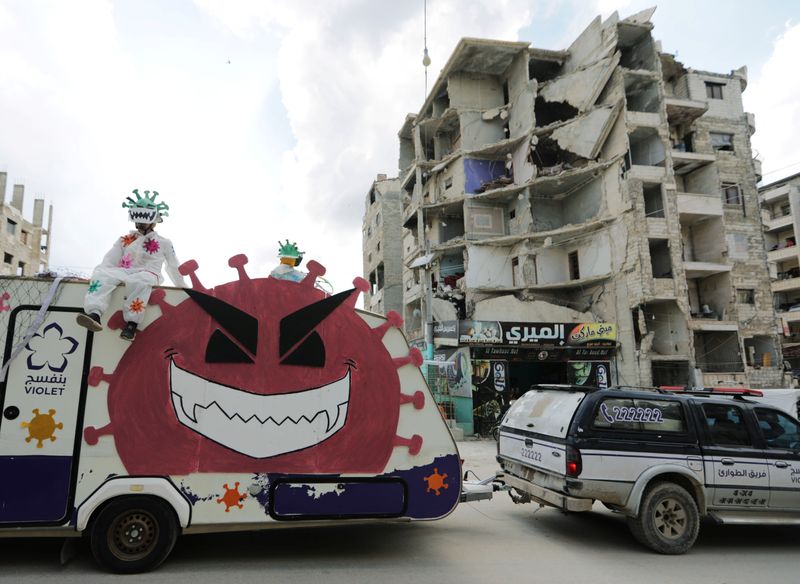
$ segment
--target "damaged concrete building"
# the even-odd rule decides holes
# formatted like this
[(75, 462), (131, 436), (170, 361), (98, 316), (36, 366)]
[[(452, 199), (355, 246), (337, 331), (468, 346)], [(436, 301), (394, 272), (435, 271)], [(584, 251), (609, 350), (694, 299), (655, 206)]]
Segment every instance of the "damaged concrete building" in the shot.
[(534, 383), (772, 387), (784, 384), (755, 183), (761, 170), (750, 149), (753, 115), (743, 112), (741, 94), (747, 84), (745, 67), (725, 75), (692, 70), (663, 52), (653, 37), (650, 9), (620, 21), (616, 13), (603, 22), (598, 16), (566, 50), (541, 50), (524, 43), (464, 38), (456, 47), (417, 114), (408, 115), (399, 132), (399, 173), (403, 204), (404, 319), (407, 335), (421, 346), (435, 346), (433, 358), (444, 362), (454, 417), (465, 432), (486, 430), (472, 427), (473, 418), (489, 401), (504, 402)]
[(401, 247), (402, 235), (402, 205), (398, 178), (388, 179), (386, 174), (378, 174), (367, 195), (365, 202), (365, 211), (362, 224), (363, 276), (370, 282), (370, 290), (365, 294), (364, 305), (366, 309), (381, 314), (385, 314), (392, 310), (402, 314), (403, 308), (403, 291), (402, 286), (403, 268)]
[(797, 245), (797, 234), (800, 227), (800, 174), (796, 174), (763, 186), (759, 188), (759, 194), (772, 289), (774, 296), (774, 304), (783, 334), (783, 357), (796, 378), (800, 377), (800, 249)]
[[(25, 220), (23, 216), (24, 193), (25, 187), (21, 184), (14, 184), (11, 201), (2, 205), (2, 213), (4, 224), (0, 245), (3, 255), (3, 262), (0, 266), (0, 274), (5, 275), (31, 276), (48, 270), (53, 210), (52, 205), (49, 207), (47, 225), (44, 224), (45, 200), (37, 197), (34, 201), (33, 222)], [(7, 173), (0, 171), (0, 195), (5, 199), (7, 180)]]

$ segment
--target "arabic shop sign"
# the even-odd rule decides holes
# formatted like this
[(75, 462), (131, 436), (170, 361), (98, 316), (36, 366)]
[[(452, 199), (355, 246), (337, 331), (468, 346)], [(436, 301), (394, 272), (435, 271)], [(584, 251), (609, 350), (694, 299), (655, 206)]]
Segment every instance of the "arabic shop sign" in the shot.
[(437, 344), (451, 345), (456, 343), (470, 345), (497, 345), (527, 347), (547, 346), (552, 347), (614, 347), (616, 343), (616, 325), (609, 323), (558, 323), (462, 320), (435, 323), (434, 336)]

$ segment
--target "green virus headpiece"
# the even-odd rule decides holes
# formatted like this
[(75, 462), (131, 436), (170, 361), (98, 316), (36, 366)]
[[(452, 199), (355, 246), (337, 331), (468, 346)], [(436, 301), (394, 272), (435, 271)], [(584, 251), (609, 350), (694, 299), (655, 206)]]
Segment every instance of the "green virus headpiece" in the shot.
[(304, 253), (299, 250), (296, 243), (290, 243), (288, 238), (285, 243), (278, 242), (279, 244), (279, 249), (278, 253), (279, 257), (292, 258), (303, 258)]
[(161, 222), (168, 214), (169, 206), (163, 202), (156, 203), (155, 200), (159, 193), (155, 191), (144, 191), (144, 196), (140, 195), (137, 188), (132, 191), (136, 198), (128, 196), (121, 206), (128, 209), (129, 218), (132, 222), (139, 223), (152, 223)]

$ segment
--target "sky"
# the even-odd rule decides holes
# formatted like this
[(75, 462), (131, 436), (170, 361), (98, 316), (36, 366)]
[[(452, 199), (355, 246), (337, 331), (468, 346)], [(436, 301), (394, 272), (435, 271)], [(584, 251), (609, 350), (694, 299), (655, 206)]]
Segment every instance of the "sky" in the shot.
[[(54, 207), (50, 266), (60, 272), (88, 274), (116, 239), (132, 227), (121, 204), (134, 188), (158, 191), (171, 210), (157, 230), (171, 240), (181, 261), (196, 259), (200, 281), (207, 287), (233, 280), (237, 274), (226, 262), (234, 255), (246, 253), (250, 277), (266, 276), (276, 264), (278, 241), (289, 239), (329, 270), (326, 276), (337, 291), (350, 287), (354, 277), (362, 275), (361, 229), (365, 200), (376, 174), (398, 175), (398, 132), (407, 113), (418, 111), (424, 99), (424, 0), (296, 0), (289, 2), (257, 0), (0, 0), (0, 171), (8, 172), (7, 203), (14, 183), (26, 185), (25, 217), (32, 218), (33, 198), (40, 197)], [(726, 73), (747, 64), (750, 82), (744, 96), (745, 109), (757, 116), (753, 146), (763, 164), (764, 184), (800, 171), (800, 79), (795, 65), (800, 51), (800, 4), (795, 1), (671, 0), (659, 6), (653, 18), (655, 38), (689, 68)], [(539, 48), (565, 49), (596, 15), (606, 17), (618, 10), (622, 19), (654, 4), (636, 0), (427, 0), (427, 44), (432, 61), (427, 74), (431, 85), (462, 36), (526, 41)]]

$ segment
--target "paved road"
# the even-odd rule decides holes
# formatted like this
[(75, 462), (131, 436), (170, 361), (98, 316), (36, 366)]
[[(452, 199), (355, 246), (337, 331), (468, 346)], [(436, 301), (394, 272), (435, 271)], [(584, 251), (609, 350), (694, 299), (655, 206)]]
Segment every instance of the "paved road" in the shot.
[[(148, 582), (236, 584), (258, 582), (347, 584), (373, 582), (381, 584), (519, 583), (694, 583), (791, 583), (800, 581), (800, 529), (703, 525), (697, 544), (689, 554), (675, 557), (659, 556), (639, 547), (628, 533), (624, 519), (605, 510), (566, 516), (552, 509), (538, 509), (532, 505), (516, 505), (503, 493), (494, 501), (460, 505), (447, 519), (430, 523), (339, 526), (329, 528), (272, 530), (247, 534), (197, 535), (180, 539), (172, 555), (156, 573), (124, 578), (127, 583)], [(88, 550), (82, 549), (65, 567), (59, 564), (60, 541), (50, 540), (0, 540), (0, 581), (16, 584), (38, 582), (78, 583), (107, 582), (109, 577), (95, 569)], [(467, 467), (484, 477), (494, 469), (494, 442), (466, 442), (459, 444)]]

